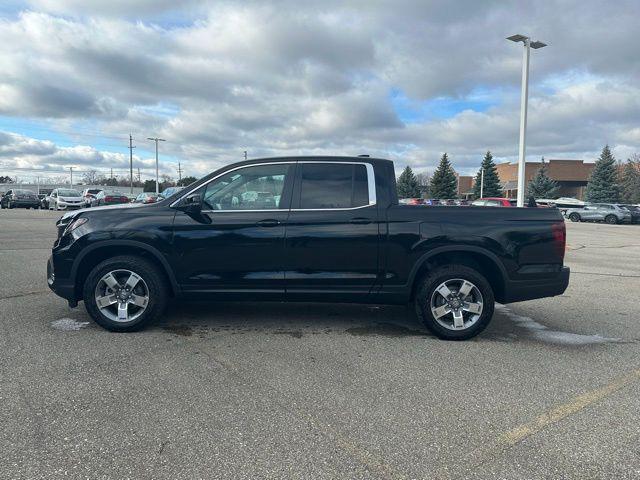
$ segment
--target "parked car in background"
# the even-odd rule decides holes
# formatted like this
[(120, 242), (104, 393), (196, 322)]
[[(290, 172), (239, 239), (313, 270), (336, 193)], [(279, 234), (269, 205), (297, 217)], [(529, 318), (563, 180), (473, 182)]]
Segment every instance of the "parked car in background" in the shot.
[(163, 199), (167, 198), (184, 189), (186, 187), (168, 187), (160, 193), (160, 195)]
[(583, 208), (566, 209), (565, 216), (574, 222), (591, 221), (603, 221), (609, 224), (615, 224), (625, 222), (632, 222), (632, 217), (631, 212), (625, 208), (615, 204), (595, 204), (586, 204)]
[(162, 199), (162, 197), (154, 192), (144, 192), (140, 194), (139, 194), (134, 201), (134, 203), (140, 203), (147, 204), (154, 203)]
[(82, 196), (84, 200), (84, 206), (86, 207), (90, 207), (91, 205), (92, 200), (94, 200), (99, 192), (103, 190), (101, 189), (86, 189), (82, 192)]
[(36, 193), (30, 190), (22, 189), (9, 189), (2, 197), (0, 201), (0, 208), (25, 208), (29, 209), (32, 208), (36, 209), (40, 208), (40, 201)]
[(399, 199), (399, 204), (406, 205), (424, 205), (425, 203), (425, 199), (419, 198), (401, 198), (403, 199)]
[(57, 188), (52, 191), (49, 198), (49, 204), (48, 208), (51, 210), (60, 210), (75, 209), (84, 207), (84, 201), (81, 192), (73, 189), (61, 188)]
[(630, 212), (631, 216), (631, 223), (640, 223), (640, 207), (636, 205), (626, 204), (622, 204), (621, 207), (625, 208)]
[(483, 198), (475, 200), (470, 205), (477, 206), (482, 206), (505, 207), (516, 207), (516, 200), (506, 198), (494, 197), (486, 197), (488, 198)]
[(120, 192), (113, 190), (103, 190), (96, 194), (96, 198), (91, 201), (91, 207), (94, 207), (108, 205), (112, 205), (129, 203), (128, 197), (124, 194)]
[(426, 199), (424, 203), (426, 205), (432, 206), (436, 206), (441, 205), (441, 201), (437, 199)]

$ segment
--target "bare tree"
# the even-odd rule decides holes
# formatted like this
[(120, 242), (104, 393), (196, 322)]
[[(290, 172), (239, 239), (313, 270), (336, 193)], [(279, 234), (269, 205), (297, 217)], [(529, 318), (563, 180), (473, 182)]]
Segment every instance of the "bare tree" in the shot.
[(83, 174), (82, 178), (84, 183), (88, 185), (95, 185), (98, 181), (99, 175), (97, 171), (93, 169), (89, 170)]

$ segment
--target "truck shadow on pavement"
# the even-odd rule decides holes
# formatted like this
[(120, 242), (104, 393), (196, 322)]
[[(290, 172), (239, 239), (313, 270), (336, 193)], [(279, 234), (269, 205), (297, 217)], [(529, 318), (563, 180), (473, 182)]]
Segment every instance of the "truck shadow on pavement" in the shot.
[[(419, 321), (411, 308), (402, 306), (374, 306), (347, 304), (297, 303), (241, 303), (177, 302), (170, 307), (164, 320), (155, 327), (177, 336), (206, 338), (215, 334), (239, 335), (254, 332), (275, 335), (284, 335), (299, 339), (309, 335), (349, 335), (361, 337), (416, 338), (438, 341)], [(485, 331), (470, 341), (499, 343), (530, 342), (570, 347), (580, 347), (614, 343), (637, 343), (616, 338), (557, 331), (543, 325), (530, 318), (515, 314), (507, 306), (497, 305), (493, 319)]]

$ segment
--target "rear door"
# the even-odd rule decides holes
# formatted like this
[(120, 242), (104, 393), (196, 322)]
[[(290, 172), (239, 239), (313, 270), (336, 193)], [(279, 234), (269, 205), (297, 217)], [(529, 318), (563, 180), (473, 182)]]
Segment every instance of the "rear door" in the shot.
[(355, 162), (299, 161), (293, 193), (292, 206), (286, 229), (286, 268), (285, 272), (287, 300), (357, 300), (358, 295), (364, 299), (376, 281), (379, 271), (378, 261), (379, 233), (374, 171), (372, 164)]

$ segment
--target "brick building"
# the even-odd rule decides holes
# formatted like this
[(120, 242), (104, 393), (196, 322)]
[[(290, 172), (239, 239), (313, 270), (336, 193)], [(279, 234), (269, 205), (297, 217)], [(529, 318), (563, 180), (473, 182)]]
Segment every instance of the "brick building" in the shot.
[(458, 198), (471, 198), (473, 193), (474, 177), (470, 176), (457, 175), (457, 190)]
[[(572, 197), (580, 199), (584, 198), (585, 189), (592, 171), (594, 167), (594, 163), (586, 163), (582, 160), (560, 160), (552, 159), (545, 162), (547, 166), (547, 175), (558, 183), (560, 188), (558, 194), (561, 197)], [(504, 163), (496, 165), (498, 174), (506, 197), (514, 199), (517, 195), (517, 175), (518, 167), (517, 163)], [(542, 163), (540, 162), (526, 162), (525, 175), (525, 183), (528, 184), (531, 179), (535, 176)]]

